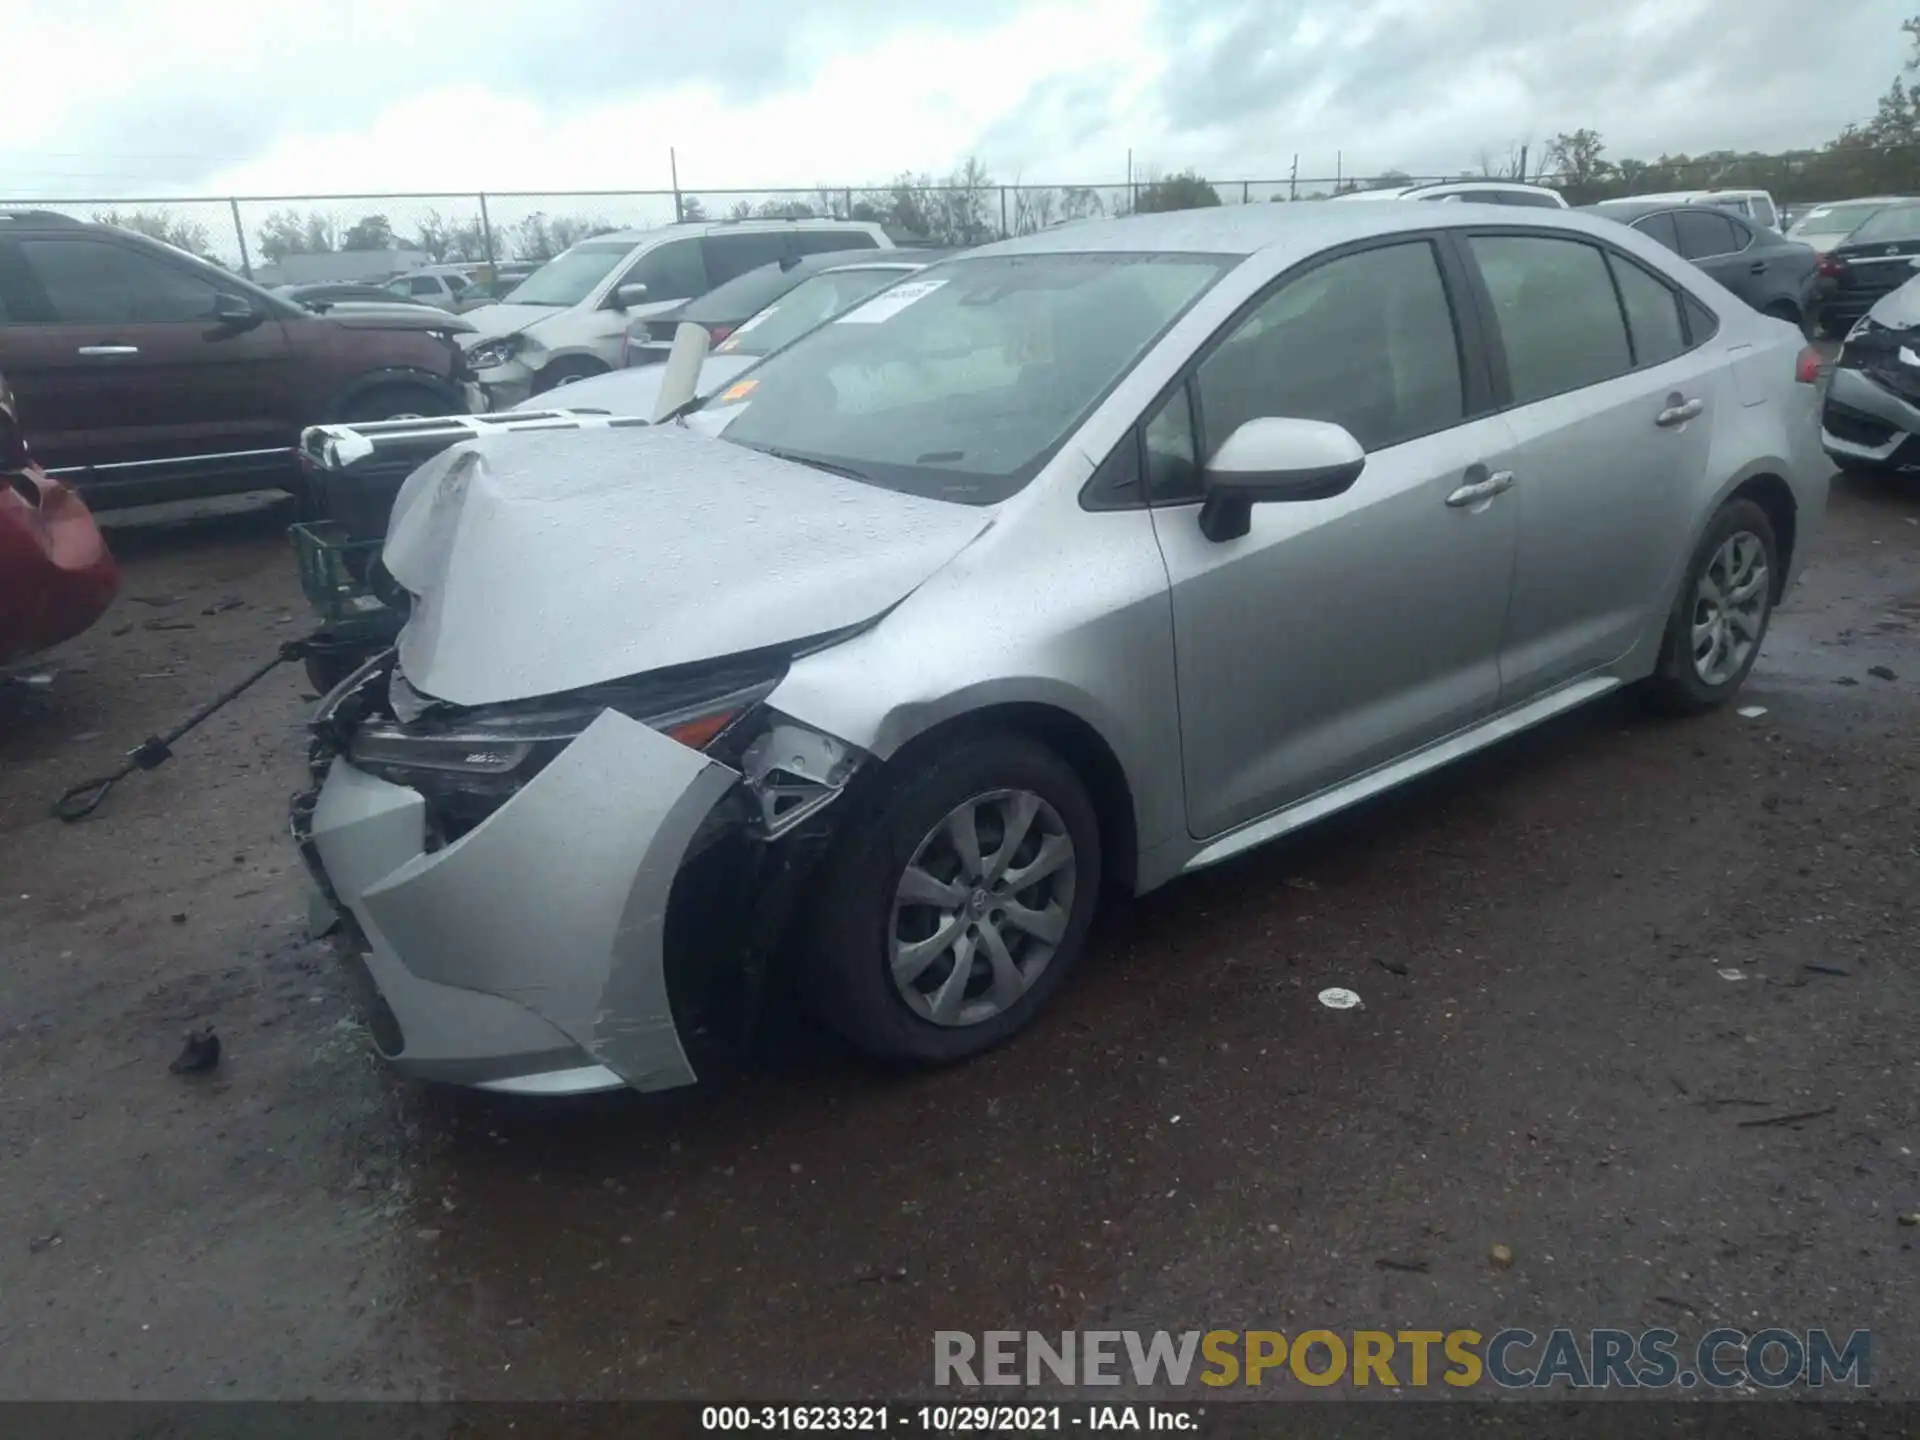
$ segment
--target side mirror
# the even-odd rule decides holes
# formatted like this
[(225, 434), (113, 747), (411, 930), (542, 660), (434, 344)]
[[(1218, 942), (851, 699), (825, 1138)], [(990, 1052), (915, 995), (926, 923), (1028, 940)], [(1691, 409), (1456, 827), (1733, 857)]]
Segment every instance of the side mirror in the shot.
[(264, 316), (247, 297), (222, 292), (216, 297), (212, 317), (222, 325), (238, 329), (248, 328), (261, 322)]
[(621, 310), (626, 310), (645, 301), (648, 293), (648, 287), (643, 283), (636, 282), (619, 285), (614, 294), (615, 307)]
[(1207, 539), (1219, 542), (1245, 535), (1250, 527), (1250, 508), (1255, 503), (1288, 503), (1324, 499), (1344, 493), (1356, 482), (1365, 467), (1365, 452), (1344, 427), (1327, 422), (1289, 418), (1260, 418), (1244, 422), (1221, 444), (1205, 467), (1200, 527)]

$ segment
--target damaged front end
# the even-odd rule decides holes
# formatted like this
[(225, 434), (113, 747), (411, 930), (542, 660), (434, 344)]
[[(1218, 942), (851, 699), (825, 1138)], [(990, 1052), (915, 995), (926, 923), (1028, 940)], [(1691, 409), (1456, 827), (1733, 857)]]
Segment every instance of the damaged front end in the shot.
[(1823, 445), (1830, 456), (1844, 466), (1909, 471), (1920, 467), (1920, 284), (1912, 283), (1885, 297), (1853, 327), (1833, 365), (1821, 417)]
[(769, 965), (805, 878), (829, 841), (835, 806), (868, 759), (864, 752), (787, 717), (765, 704), (796, 652), (787, 648), (669, 670), (535, 700), (458, 708), (415, 692), (389, 653), (366, 665), (322, 700), (312, 723), (313, 790), (293, 800), (293, 832), (321, 890), (349, 925), (348, 945), (377, 1045), (394, 1064), (422, 1078), (528, 1093), (570, 1093), (624, 1085), (651, 1091), (694, 1082), (693, 1053), (732, 1049), (751, 1035), (765, 1003)]

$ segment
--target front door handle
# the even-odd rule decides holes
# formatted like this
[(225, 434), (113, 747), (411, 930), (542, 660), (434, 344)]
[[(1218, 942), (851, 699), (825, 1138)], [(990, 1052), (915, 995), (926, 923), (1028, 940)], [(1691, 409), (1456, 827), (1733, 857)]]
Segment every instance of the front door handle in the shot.
[(96, 345), (79, 347), (77, 354), (86, 357), (106, 357), (139, 355), (139, 346), (129, 345)]
[(1762, 274), (1768, 269), (1768, 262), (1764, 261), (1755, 261), (1750, 266), (1750, 273), (1757, 275)]
[(1669, 428), (1682, 425), (1698, 417), (1704, 410), (1704, 403), (1698, 398), (1681, 401), (1678, 396), (1670, 397), (1668, 407), (1662, 410), (1656, 417), (1656, 425)]
[(1512, 472), (1496, 472), (1481, 480), (1460, 486), (1446, 497), (1446, 505), (1453, 508), (1463, 508), (1491, 498), (1511, 488), (1515, 478)]

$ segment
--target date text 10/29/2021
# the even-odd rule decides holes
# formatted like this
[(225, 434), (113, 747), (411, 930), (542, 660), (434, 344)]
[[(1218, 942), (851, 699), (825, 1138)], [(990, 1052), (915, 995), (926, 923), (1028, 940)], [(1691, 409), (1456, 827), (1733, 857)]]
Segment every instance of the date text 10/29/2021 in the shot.
[(815, 1431), (867, 1432), (912, 1435), (985, 1434), (1074, 1431), (1139, 1431), (1189, 1435), (1199, 1431), (1203, 1411), (1197, 1406), (1139, 1404), (1011, 1405), (874, 1405), (788, 1404), (752, 1406), (705, 1406), (701, 1413), (702, 1429), (719, 1433)]

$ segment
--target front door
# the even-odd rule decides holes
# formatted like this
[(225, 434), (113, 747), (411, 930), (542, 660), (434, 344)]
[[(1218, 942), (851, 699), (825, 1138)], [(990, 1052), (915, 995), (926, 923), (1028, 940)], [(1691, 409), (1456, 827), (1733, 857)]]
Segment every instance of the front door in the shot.
[(97, 232), (76, 230), (73, 235), (30, 234), (1, 247), (12, 324), (27, 320), (38, 344), (25, 369), (11, 376), (36, 453), (48, 469), (137, 464), (286, 447), (287, 341), (271, 315), (252, 325), (234, 325), (213, 318), (220, 284), (198, 267)]
[[(1489, 715), (1499, 696), (1498, 655), (1516, 539), (1511, 432), (1488, 408), (1478, 352), (1463, 346), (1452, 316), (1466, 306), (1456, 270), (1444, 271), (1436, 241), (1418, 237), (1346, 253), (1284, 278), (1227, 332), (1146, 424), (1144, 448), (1155, 530), (1170, 576), (1189, 828), (1198, 839), (1214, 836), (1430, 743)], [(1366, 469), (1347, 493), (1322, 501), (1254, 505), (1249, 534), (1216, 544), (1199, 529), (1200, 456), (1211, 455), (1239, 424), (1262, 416), (1319, 419), (1344, 425), (1366, 450)]]
[(1618, 252), (1563, 234), (1475, 234), (1466, 243), (1492, 304), (1497, 358), (1504, 361), (1509, 421), (1519, 445), (1512, 504), (1520, 529), (1510, 617), (1502, 649), (1503, 708), (1623, 657), (1655, 624), (1671, 598), (1667, 584), (1687, 545), (1718, 408), (1738, 401), (1722, 394), (1724, 359), (1690, 337), (1681, 295), (1671, 283)]

